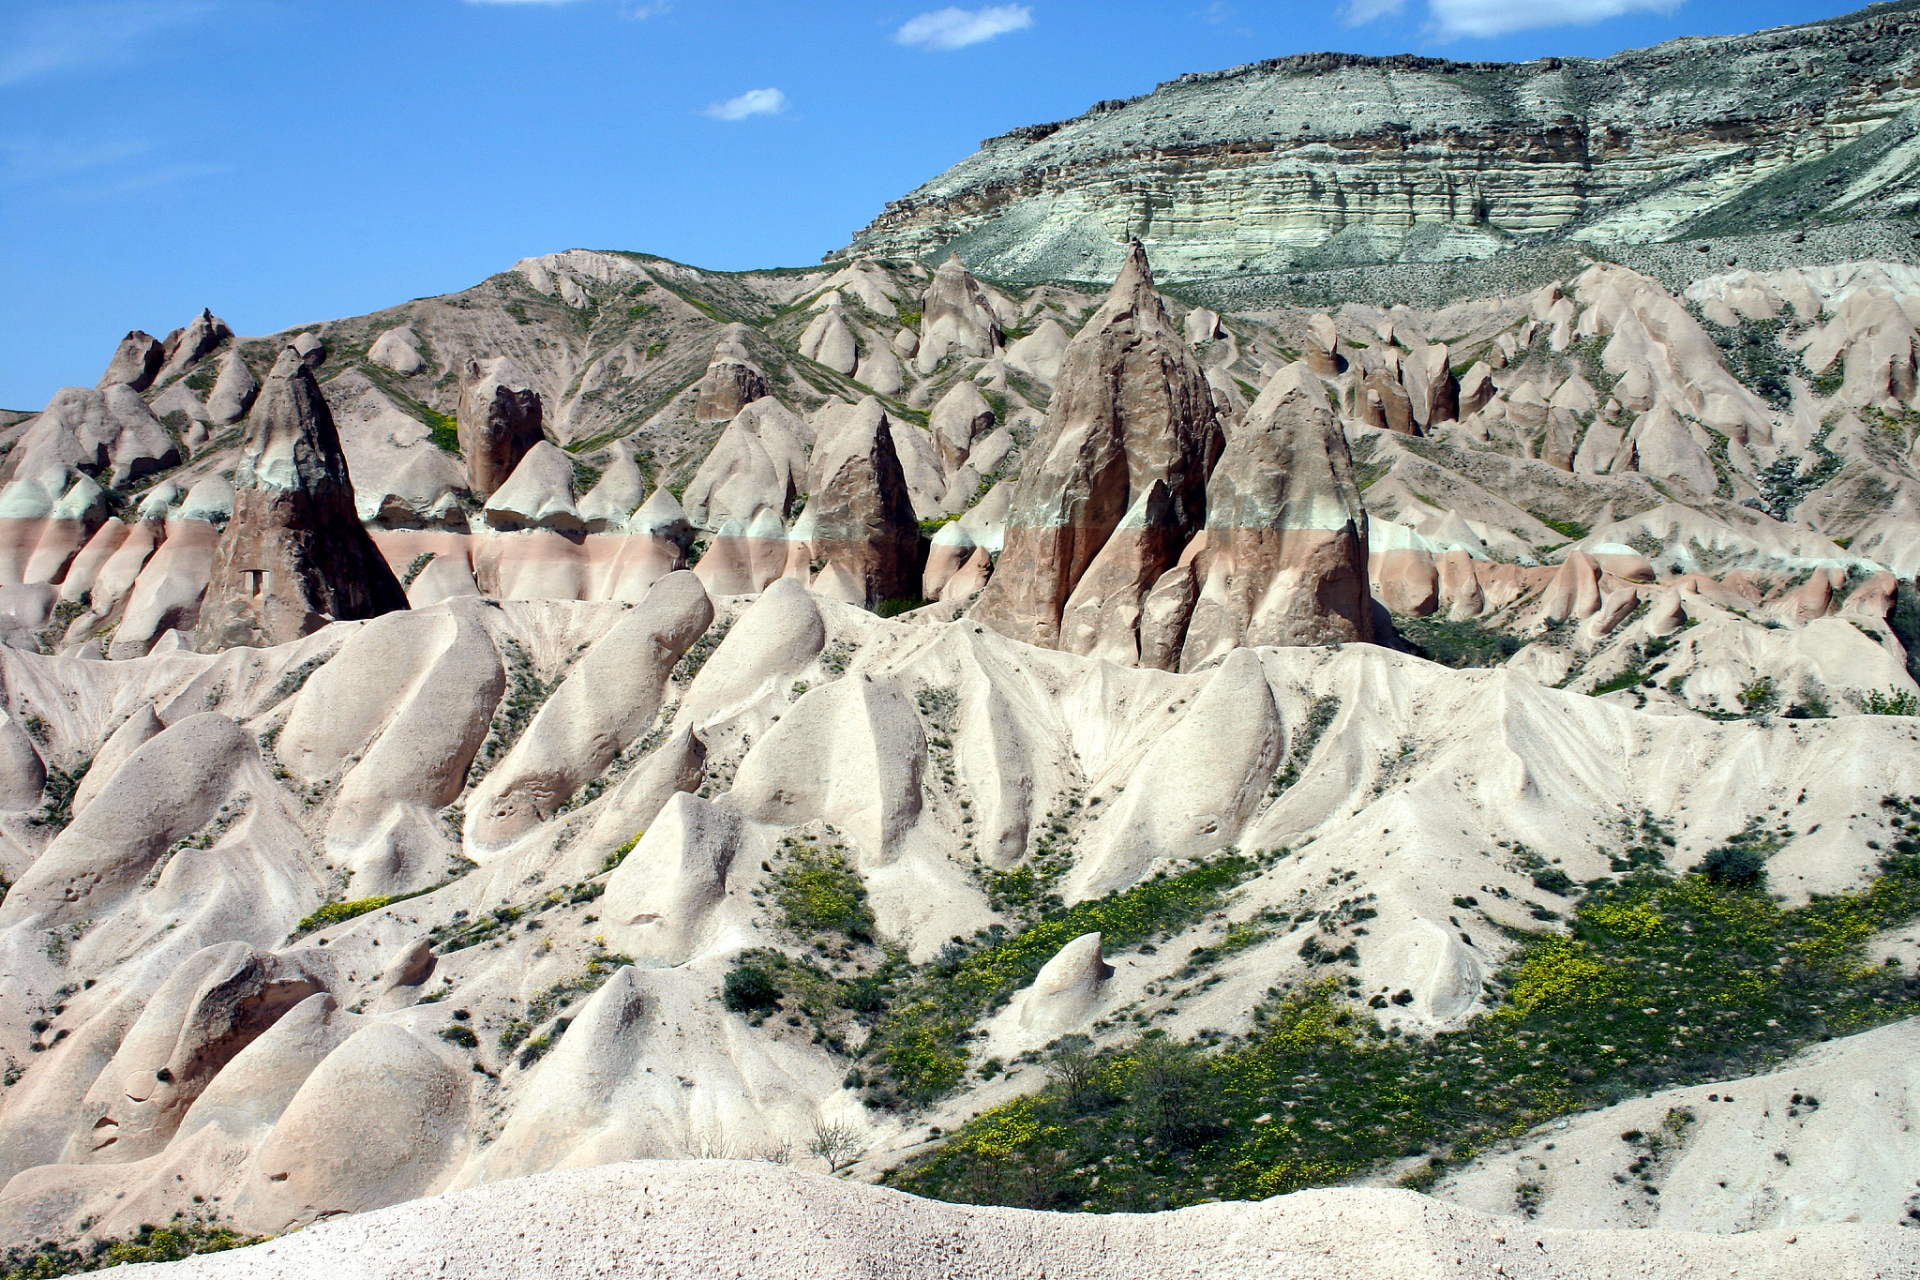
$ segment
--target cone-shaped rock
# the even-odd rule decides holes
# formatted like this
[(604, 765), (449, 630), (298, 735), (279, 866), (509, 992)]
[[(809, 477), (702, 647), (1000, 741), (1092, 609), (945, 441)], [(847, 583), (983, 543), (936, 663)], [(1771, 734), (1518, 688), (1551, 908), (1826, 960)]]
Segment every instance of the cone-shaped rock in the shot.
[(1207, 545), (1194, 559), (1201, 585), (1183, 651), (1182, 668), (1187, 670), (1238, 645), (1298, 645), (1374, 639), (1368, 576), (1368, 524), (1345, 435), (1325, 396), (1321, 382), (1305, 362), (1295, 362), (1270, 380), (1221, 458), (1208, 485)]
[(828, 428), (816, 445), (810, 469), (811, 497), (804, 517), (812, 558), (828, 561), (814, 585), (817, 589), (872, 609), (886, 599), (917, 595), (919, 584), (918, 547), (919, 529), (887, 417), (875, 397), (867, 397)]
[[(1151, 583), (1172, 564), (1180, 548), (1203, 523), (1208, 475), (1224, 444), (1206, 379), (1154, 285), (1144, 249), (1137, 241), (1108, 298), (1069, 344), (1043, 433), (1034, 441), (1013, 498), (1002, 557), (972, 615), (1010, 637), (1046, 647), (1060, 645), (1062, 610), (1136, 504), (1141, 512), (1123, 533), (1129, 544), (1105, 557), (1127, 562), (1115, 567), (1112, 583)], [(1165, 486), (1164, 500), (1141, 502), (1157, 483)], [(1114, 616), (1137, 616), (1138, 591), (1129, 605)], [(1092, 651), (1092, 639), (1077, 651)]]
[(97, 385), (100, 389), (117, 384), (127, 384), (137, 391), (145, 390), (150, 385), (165, 363), (165, 349), (161, 342), (143, 331), (136, 330), (128, 333), (119, 345), (104, 375)]
[(367, 618), (407, 607), (403, 590), (356, 516), (353, 488), (332, 416), (313, 376), (298, 352), (288, 347), (275, 364), (248, 419), (244, 451), (235, 479), (234, 514), (220, 535), (196, 641), (202, 651), (239, 645), (271, 645), (293, 640), (335, 620)]
[(481, 497), (490, 497), (504, 485), (519, 462), (542, 438), (542, 404), (538, 393), (521, 385), (518, 371), (508, 359), (500, 358), (486, 361), (468, 361), (457, 409), (458, 442), (467, 461), (472, 490)]
[(695, 416), (701, 422), (725, 421), (733, 418), (741, 409), (771, 392), (771, 387), (764, 372), (752, 359), (746, 344), (747, 326), (734, 323), (723, 329), (714, 354), (699, 384)]
[(950, 256), (935, 273), (924, 300), (923, 320), (915, 364), (922, 374), (931, 372), (949, 353), (980, 357), (991, 356), (1001, 341), (1000, 325), (985, 292), (956, 255)]

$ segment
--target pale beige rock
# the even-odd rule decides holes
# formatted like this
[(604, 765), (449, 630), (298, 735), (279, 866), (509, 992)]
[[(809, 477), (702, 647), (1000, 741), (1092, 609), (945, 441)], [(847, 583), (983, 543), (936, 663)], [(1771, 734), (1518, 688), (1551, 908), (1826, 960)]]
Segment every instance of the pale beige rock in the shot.
[(793, 537), (807, 542), (811, 558), (826, 561), (814, 589), (871, 609), (887, 599), (913, 595), (918, 585), (918, 524), (887, 416), (875, 398), (868, 397), (824, 430), (814, 450), (809, 471), (809, 501)]
[(936, 272), (923, 300), (923, 316), (914, 366), (923, 375), (930, 373), (951, 354), (984, 358), (992, 355), (1001, 343), (1001, 324), (984, 290), (956, 255), (950, 255)]
[(243, 1225), (305, 1223), (333, 1214), (358, 1212), (436, 1191), (462, 1139), (469, 1090), (468, 1073), (451, 1068), (418, 1038), (394, 1024), (374, 1022), (358, 1030), (313, 1069), (254, 1156), (231, 1211)]
[(156, 714), (151, 704), (141, 704), (112, 734), (94, 757), (86, 775), (75, 790), (70, 805), (72, 814), (76, 817), (82, 814), (132, 755), (149, 740), (163, 731), (165, 727)]
[(665, 576), (593, 646), (535, 716), (520, 740), (474, 791), (467, 808), (467, 839), (472, 850), (494, 852), (548, 817), (643, 734), (656, 716), (671, 669), (713, 620), (713, 605), (697, 579), (688, 572)]

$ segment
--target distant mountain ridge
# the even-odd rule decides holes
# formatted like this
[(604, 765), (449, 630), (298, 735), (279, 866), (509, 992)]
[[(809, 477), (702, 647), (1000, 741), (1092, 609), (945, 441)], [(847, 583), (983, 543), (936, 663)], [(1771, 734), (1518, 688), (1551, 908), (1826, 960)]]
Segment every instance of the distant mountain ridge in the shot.
[(842, 253), (929, 258), (956, 250), (982, 274), (1012, 280), (1112, 278), (1129, 237), (1150, 241), (1163, 277), (1176, 280), (1393, 261), (1444, 261), (1487, 257), (1519, 244), (1574, 237), (1602, 246), (1910, 215), (1920, 206), (1920, 137), (1913, 108), (1920, 100), (1920, 3), (1903, 0), (1825, 21), (1729, 37), (1689, 37), (1603, 59), (1549, 58), (1517, 64), (1313, 52), (1176, 78), (1137, 98), (1104, 100), (1072, 120), (1024, 126), (985, 140), (979, 151), (899, 200), (893, 201)]

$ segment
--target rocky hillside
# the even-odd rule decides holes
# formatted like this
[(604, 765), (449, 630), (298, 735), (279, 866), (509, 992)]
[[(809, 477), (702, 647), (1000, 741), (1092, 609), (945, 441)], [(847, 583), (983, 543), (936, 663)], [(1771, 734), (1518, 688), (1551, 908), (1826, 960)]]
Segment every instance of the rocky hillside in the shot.
[(1072, 120), (1026, 126), (984, 141), (980, 151), (896, 202), (854, 237), (849, 253), (916, 258), (955, 250), (985, 274), (1010, 280), (1112, 279), (1127, 238), (1146, 239), (1170, 281), (1397, 260), (1436, 262), (1489, 256), (1516, 245), (1566, 237), (1604, 246), (1815, 225), (1828, 220), (1905, 216), (1916, 208), (1915, 93), (1920, 24), (1910, 0), (1899, 0), (1835, 20), (1735, 37), (1685, 39), (1600, 60), (1549, 58), (1526, 64), (1462, 63), (1433, 58), (1305, 54), (1179, 77), (1138, 98), (1102, 101)]
[[(715, 273), (642, 255), (578, 250), (526, 260), (464, 292), (259, 338), (206, 312), (164, 338), (128, 333), (94, 387), (70, 387), (0, 431), (0, 1243), (19, 1274), (159, 1258), (408, 1201), (568, 1170), (518, 1204), (571, 1195), (581, 1165), (708, 1156), (808, 1165), (951, 1200), (1051, 1209), (1152, 1211), (1350, 1183), (1420, 1190), (1463, 1209), (1381, 1193), (1444, 1238), (1484, 1212), (1567, 1230), (1812, 1231), (1876, 1260), (1920, 1213), (1911, 1042), (1920, 1008), (1920, 268), (1872, 249), (1886, 222), (1602, 249), (1572, 243), (1473, 263), (1428, 296), (1348, 272), (1302, 273), (1306, 295), (1235, 295), (1238, 276), (1164, 288), (1159, 244), (1122, 243), (1101, 285), (995, 280), (961, 260), (858, 257), (789, 271)], [(819, 1182), (763, 1170), (767, 1193), (815, 1204)]]

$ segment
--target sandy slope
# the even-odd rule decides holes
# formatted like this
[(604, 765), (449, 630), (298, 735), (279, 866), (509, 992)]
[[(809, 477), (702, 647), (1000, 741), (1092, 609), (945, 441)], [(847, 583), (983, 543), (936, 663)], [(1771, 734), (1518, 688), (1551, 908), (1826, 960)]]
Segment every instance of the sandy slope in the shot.
[(522, 1277), (538, 1276), (706, 1277), (1033, 1278), (1267, 1277), (1271, 1280), (1472, 1276), (1606, 1279), (1613, 1277), (1896, 1277), (1920, 1269), (1920, 1235), (1893, 1228), (1832, 1226), (1721, 1237), (1662, 1231), (1540, 1231), (1396, 1190), (1312, 1190), (1263, 1202), (1208, 1205), (1162, 1214), (1095, 1216), (951, 1205), (757, 1163), (642, 1161), (509, 1181), (330, 1223), (255, 1248), (164, 1265), (167, 1276), (348, 1280), (409, 1276)]

